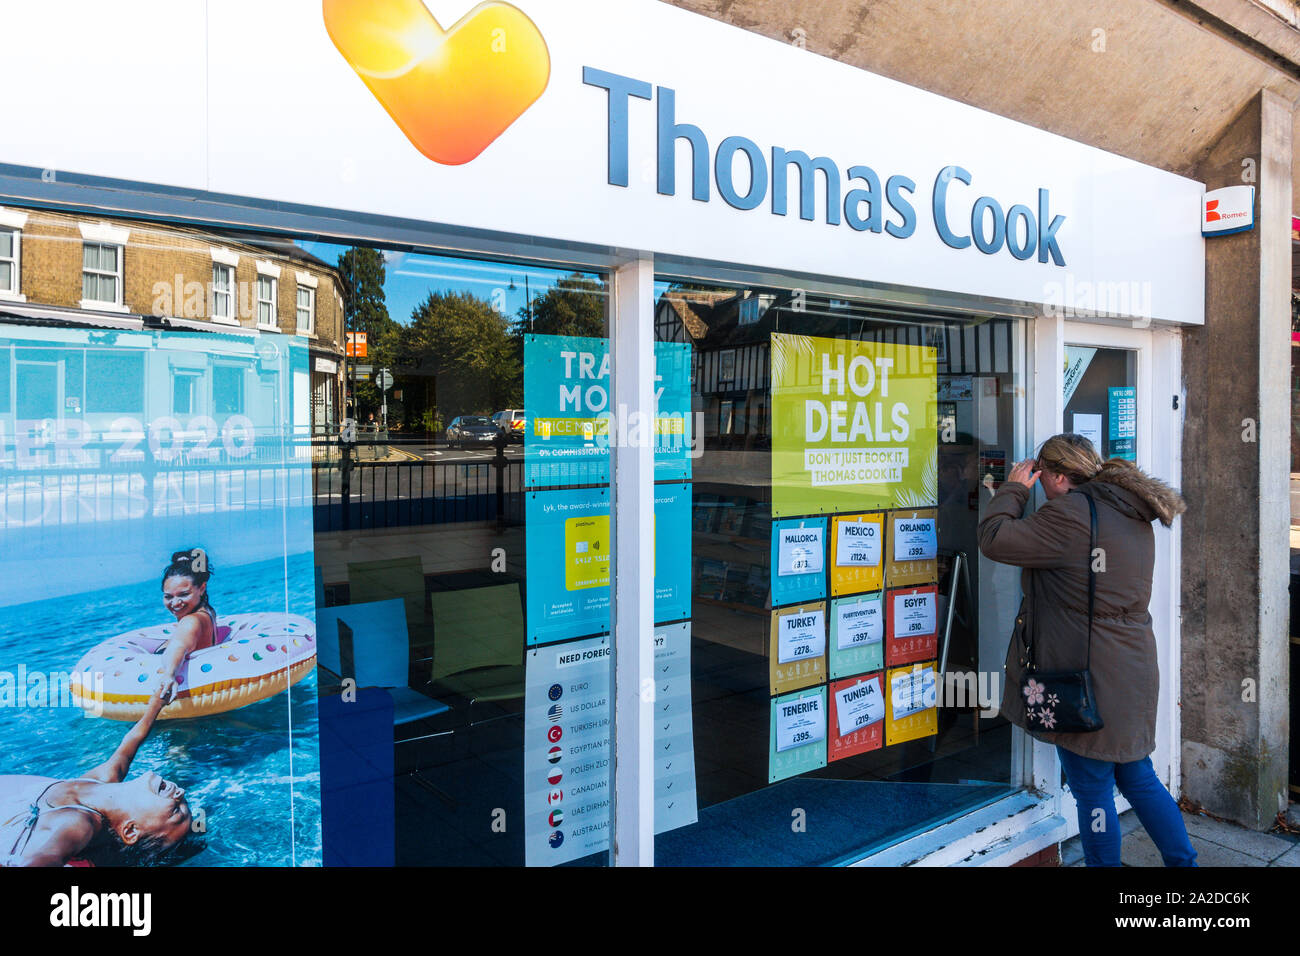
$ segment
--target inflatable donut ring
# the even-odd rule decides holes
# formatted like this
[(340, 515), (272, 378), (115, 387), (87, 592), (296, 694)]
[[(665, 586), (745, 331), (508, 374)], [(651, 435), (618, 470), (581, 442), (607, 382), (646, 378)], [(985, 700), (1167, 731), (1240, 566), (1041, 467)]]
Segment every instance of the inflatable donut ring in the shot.
[[(303, 679), (316, 665), (315, 625), (306, 617), (281, 613), (265, 613), (223, 616), (217, 629), (218, 644), (191, 653), (180, 669), (175, 697), (159, 714), (160, 719), (195, 717), (221, 713), (269, 698)], [(133, 721), (141, 718), (163, 675), (163, 649), (175, 623), (130, 631), (94, 646), (78, 663), (69, 683), (72, 695), (82, 707), (114, 720)]]

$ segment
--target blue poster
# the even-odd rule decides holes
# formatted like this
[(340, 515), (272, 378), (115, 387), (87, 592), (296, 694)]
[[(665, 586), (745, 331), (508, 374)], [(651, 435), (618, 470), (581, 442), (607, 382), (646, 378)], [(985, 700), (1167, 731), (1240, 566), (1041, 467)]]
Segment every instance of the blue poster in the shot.
[(827, 517), (810, 518), (773, 521), (771, 536), (771, 575), (772, 607), (818, 600), (827, 596), (825, 558), (827, 551)]
[(609, 447), (614, 444), (654, 439), (656, 481), (690, 479), (691, 471), (689, 452), (691, 443), (690, 346), (684, 343), (656, 343), (655, 421), (641, 422), (610, 405), (610, 357), (607, 338), (527, 335), (524, 343), (526, 420), (524, 441), (525, 487), (531, 488), (609, 482)]
[[(527, 639), (530, 646), (609, 632), (611, 543), (608, 488), (540, 490), (526, 493), (527, 611)], [(690, 617), (691, 571), (690, 484), (655, 485), (655, 622), (681, 620)]]
[[(0, 325), (0, 808), (71, 804), (78, 778), (93, 777), (99, 784), (76, 797), (110, 819), (99, 839), (81, 841), (82, 815), (69, 812), (3, 830), (0, 865), (320, 865), (321, 855), (311, 474), (309, 456), (296, 454), (294, 423), (307, 421), (308, 349), (295, 338), (140, 330), (112, 332)], [(141, 816), (133, 829), (113, 825), (110, 791), (138, 801)], [(144, 733), (124, 765), (109, 760), (123, 743)]]
[(1136, 387), (1109, 387), (1108, 394), (1109, 398), (1108, 405), (1109, 418), (1108, 435), (1108, 457), (1122, 458), (1132, 461), (1136, 461)]

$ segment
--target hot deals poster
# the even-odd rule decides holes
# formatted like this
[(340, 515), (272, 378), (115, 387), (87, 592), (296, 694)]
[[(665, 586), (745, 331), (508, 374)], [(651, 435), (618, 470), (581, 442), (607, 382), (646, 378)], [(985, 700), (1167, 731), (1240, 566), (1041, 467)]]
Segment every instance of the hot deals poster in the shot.
[(934, 505), (937, 498), (936, 360), (934, 347), (836, 339), (774, 333), (771, 338), (773, 433), (772, 473), (773, 513), (777, 517)]
[[(0, 325), (0, 865), (319, 865), (321, 852), (310, 465), (293, 447), (293, 422), (306, 420), (307, 348), (286, 338), (138, 331), (113, 333)], [(188, 411), (178, 412), (176, 381), (185, 382)]]

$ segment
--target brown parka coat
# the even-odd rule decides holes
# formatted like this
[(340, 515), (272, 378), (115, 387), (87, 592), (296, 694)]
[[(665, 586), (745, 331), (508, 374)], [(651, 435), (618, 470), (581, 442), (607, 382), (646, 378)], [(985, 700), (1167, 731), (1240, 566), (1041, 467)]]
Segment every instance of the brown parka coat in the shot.
[(1154, 562), (1154, 519), (1168, 525), (1186, 507), (1177, 492), (1128, 463), (1111, 459), (1092, 480), (1045, 504), (1029, 517), (1021, 517), (1031, 492), (1024, 484), (1005, 482), (993, 497), (978, 528), (980, 551), (991, 560), (1022, 567), (1022, 599), (1006, 658), (1001, 715), (1025, 728), (1025, 703), (1020, 686), (1027, 636), (1034, 636), (1036, 663), (1041, 670), (1077, 670), (1088, 664), (1088, 588), (1090, 521), (1086, 494), (1097, 504), (1098, 542), (1105, 570), (1097, 574), (1090, 666), (1094, 691), (1104, 728), (1091, 733), (1033, 733), (1033, 737), (1094, 759), (1124, 764), (1144, 758), (1154, 750), (1159, 681), (1156, 647), (1149, 610)]

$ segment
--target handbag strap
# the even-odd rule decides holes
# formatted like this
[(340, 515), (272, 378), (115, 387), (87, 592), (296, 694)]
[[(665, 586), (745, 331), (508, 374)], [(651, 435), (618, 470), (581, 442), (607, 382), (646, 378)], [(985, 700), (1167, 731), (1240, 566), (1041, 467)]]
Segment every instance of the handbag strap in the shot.
[[(1091, 495), (1081, 492), (1088, 503), (1090, 515), (1090, 539), (1088, 555), (1086, 559), (1089, 575), (1088, 614), (1088, 637), (1085, 670), (1090, 669), (1091, 644), (1095, 605), (1096, 575), (1094, 568), (1094, 558), (1097, 548), (1098, 523), (1095, 503)], [(1037, 572), (1032, 568), (1030, 572), (1031, 598), (1030, 610), (1032, 627), (1026, 629), (1026, 669), (1032, 671), (1037, 669), (1034, 657), (1034, 636), (1031, 632), (1037, 630)]]

